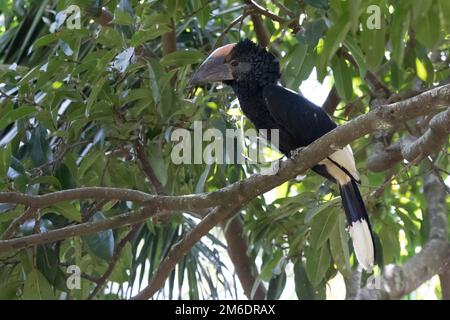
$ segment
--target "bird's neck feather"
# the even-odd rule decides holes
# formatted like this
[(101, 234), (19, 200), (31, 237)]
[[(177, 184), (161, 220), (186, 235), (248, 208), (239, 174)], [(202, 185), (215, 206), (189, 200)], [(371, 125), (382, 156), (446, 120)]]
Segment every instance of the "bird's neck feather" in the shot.
[(241, 108), (243, 112), (250, 121), (254, 124), (257, 129), (273, 129), (278, 127), (275, 122), (271, 116), (265, 104), (263, 96), (263, 87), (256, 85), (254, 81), (239, 81), (231, 84), (233, 90), (238, 98)]

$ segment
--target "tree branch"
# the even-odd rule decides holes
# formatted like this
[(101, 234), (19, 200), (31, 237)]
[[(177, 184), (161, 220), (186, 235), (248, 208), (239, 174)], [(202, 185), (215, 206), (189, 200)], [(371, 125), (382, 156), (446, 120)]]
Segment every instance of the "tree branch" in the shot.
[(273, 21), (279, 22), (282, 25), (286, 25), (296, 33), (300, 30), (300, 26), (298, 23), (298, 19), (285, 19), (271, 12), (257, 3), (253, 0), (246, 0), (246, 3), (249, 4), (249, 7), (253, 12), (267, 17)]
[(30, 207), (24, 211), (24, 213), (11, 222), (7, 229), (5, 231), (0, 238), (4, 240), (6, 240), (12, 237), (17, 229), (27, 220), (34, 216), (35, 213), (37, 209), (38, 208)]
[(360, 271), (356, 269), (357, 270), (351, 270), (351, 274), (347, 277), (344, 277), (344, 279), (346, 290), (346, 295), (345, 299), (348, 300), (354, 300), (357, 295), (361, 285), (361, 273)]
[(122, 254), (122, 252), (128, 242), (130, 242), (136, 234), (139, 231), (143, 224), (134, 225), (131, 229), (119, 243), (116, 248), (116, 250), (110, 262), (109, 262), (107, 270), (104, 273), (98, 280), (97, 278), (96, 286), (92, 292), (88, 295), (88, 300), (92, 300), (96, 295), (102, 288), (108, 279), (111, 275), (114, 269)]
[(175, 29), (176, 27), (172, 19), (171, 19), (170, 23), (172, 28), (172, 30), (162, 35), (163, 56), (165, 56), (176, 51), (176, 33)]
[(224, 29), (220, 35), (216, 40), (214, 44), (213, 49), (215, 49), (223, 45), (223, 42), (225, 37), (232, 28), (237, 24), (243, 21), (243, 20), (247, 15), (247, 14), (244, 10), (244, 13), (236, 18)]
[(247, 254), (248, 248), (243, 229), (242, 222), (239, 216), (237, 216), (230, 219), (228, 223), (223, 227), (225, 236), (227, 243), (227, 250), (231, 260), (235, 268), (236, 273), (242, 285), (244, 292), (248, 299), (260, 300), (264, 300), (266, 295), (266, 289), (261, 282), (252, 298), (251, 293), (257, 278), (257, 268), (254, 262)]
[(322, 107), (328, 115), (332, 116), (338, 105), (341, 100), (338, 94), (335, 86), (333, 86), (328, 95)]
[(447, 270), (439, 275), (440, 282), (441, 286), (442, 300), (450, 300), (450, 270)]
[(12, 239), (0, 241), (0, 253), (7, 252), (35, 245), (54, 242), (77, 236), (82, 236), (103, 231), (109, 229), (113, 229), (125, 226), (132, 225), (145, 220), (154, 215), (159, 211), (155, 208), (144, 207), (134, 212), (130, 212), (115, 216), (107, 219), (94, 222), (89, 222), (73, 225), (50, 231)]
[(136, 155), (141, 165), (142, 169), (142, 170), (148, 179), (158, 195), (167, 195), (166, 190), (165, 192), (164, 187), (158, 179), (152, 167), (151, 167), (146, 154), (143, 146), (141, 142), (137, 141), (135, 144), (135, 147)]
[(448, 141), (448, 135), (450, 132), (450, 108), (434, 116), (429, 123), (429, 127), (423, 135), (418, 138), (410, 137), (405, 137), (384, 149), (383, 149), (369, 157), (367, 161), (367, 168), (372, 171), (377, 172), (383, 171), (389, 169), (398, 162), (404, 159), (408, 160), (410, 162), (417, 162), (429, 155), (440, 150), (441, 146)]

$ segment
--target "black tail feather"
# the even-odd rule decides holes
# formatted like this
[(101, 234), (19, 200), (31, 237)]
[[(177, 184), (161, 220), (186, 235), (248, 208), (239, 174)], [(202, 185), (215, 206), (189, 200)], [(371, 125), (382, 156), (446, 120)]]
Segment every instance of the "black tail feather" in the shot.
[[(361, 238), (360, 235), (350, 232), (353, 242), (356, 255), (361, 265), (367, 268), (367, 260), (369, 264), (373, 264), (376, 255), (374, 239), (369, 218), (362, 198), (357, 185), (355, 181), (351, 180), (350, 182), (339, 186), (344, 209), (350, 228), (359, 228), (362, 234), (369, 233), (370, 235), (367, 234)], [(362, 228), (365, 223), (367, 224), (367, 230), (365, 231), (366, 227)], [(367, 257), (372, 252), (372, 257)], [(370, 236), (370, 240), (366, 239)], [(354, 229), (353, 232), (357, 232)], [(372, 245), (372, 248), (368, 247)]]

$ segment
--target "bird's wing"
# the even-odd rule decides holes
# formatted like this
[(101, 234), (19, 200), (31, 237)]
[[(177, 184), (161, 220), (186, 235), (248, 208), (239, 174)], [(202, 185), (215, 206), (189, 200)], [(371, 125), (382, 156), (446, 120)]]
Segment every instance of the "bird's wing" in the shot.
[[(324, 110), (293, 91), (278, 85), (270, 85), (265, 87), (263, 94), (266, 105), (272, 116), (279, 125), (293, 136), (298, 145), (294, 147), (306, 146), (322, 136), (336, 127), (336, 125), (326, 113)], [(356, 169), (352, 151), (349, 145), (331, 155), (321, 164), (325, 164), (329, 172), (333, 172), (336, 180), (342, 180), (337, 177), (344, 173), (352, 177), (354, 180), (359, 181), (359, 175)]]
[(264, 88), (263, 95), (266, 105), (270, 113), (277, 123), (284, 129), (288, 131), (291, 135), (295, 137), (297, 142), (302, 144), (296, 147), (308, 145), (326, 133), (334, 129), (336, 125), (325, 112), (324, 110), (293, 91), (278, 85), (269, 85)]

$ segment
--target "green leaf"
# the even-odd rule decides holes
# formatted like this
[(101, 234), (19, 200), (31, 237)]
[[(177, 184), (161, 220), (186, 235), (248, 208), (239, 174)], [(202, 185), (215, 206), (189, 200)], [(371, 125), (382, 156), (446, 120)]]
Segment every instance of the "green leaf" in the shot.
[(3, 283), (0, 284), (0, 300), (13, 300), (17, 299), (17, 294), (22, 287), (23, 282), (21, 281), (12, 281), (10, 280), (9, 282)]
[(113, 22), (118, 25), (132, 25), (134, 21), (134, 13), (131, 5), (128, 0), (120, 0), (114, 12), (114, 17)]
[(329, 240), (332, 258), (338, 269), (342, 273), (344, 277), (351, 275), (351, 267), (349, 263), (350, 255), (348, 245), (348, 236), (345, 227), (346, 224), (344, 215), (342, 213), (339, 217), (337, 222), (330, 235), (330, 239)]
[(367, 68), (363, 52), (362, 51), (356, 42), (355, 38), (348, 36), (344, 42), (345, 46), (347, 47), (357, 63), (361, 79), (364, 79), (367, 69)]
[(136, 47), (149, 41), (155, 39), (168, 32), (172, 30), (173, 29), (166, 24), (157, 23), (159, 24), (152, 25), (149, 29), (141, 30), (140, 30), (133, 34), (133, 35), (130, 42), (131, 46)]
[(35, 107), (25, 106), (20, 106), (20, 107), (9, 111), (4, 114), (1, 115), (0, 120), (0, 130), (3, 130), (7, 125), (25, 117), (36, 112), (36, 108)]
[[(107, 230), (98, 232), (98, 233), (90, 235), (83, 237), (83, 238), (87, 245), (94, 255), (106, 261), (110, 261), (114, 254), (115, 246), (113, 231), (110, 229)], [(96, 212), (93, 216), (91, 220), (92, 222), (96, 222), (101, 221), (106, 219), (102, 212)]]
[(437, 2), (433, 0), (433, 3), (429, 9), (421, 14), (417, 20), (415, 24), (415, 36), (418, 41), (428, 48), (434, 49), (440, 38), (440, 32), (441, 28), (439, 7)]
[(294, 265), (294, 273), (295, 289), (298, 299), (303, 300), (313, 300), (315, 297), (315, 293), (314, 295), (315, 290), (308, 277), (307, 277), (305, 268), (301, 260), (299, 258)]
[(133, 89), (129, 91), (126, 95), (122, 97), (120, 101), (121, 105), (124, 105), (137, 100), (152, 100), (152, 96), (150, 91), (146, 88), (140, 88), (138, 89)]
[(310, 246), (308, 249), (306, 255), (306, 273), (313, 286), (317, 287), (324, 278), (326, 273), (329, 268), (330, 264), (330, 253), (328, 245), (323, 245), (320, 249)]
[(164, 66), (179, 66), (177, 67), (193, 64), (198, 63), (204, 59), (204, 54), (199, 51), (195, 49), (189, 49), (182, 51), (177, 51), (169, 54), (163, 57), (160, 62)]
[(27, 274), (24, 286), (23, 291), (22, 299), (27, 300), (50, 300), (55, 299), (55, 294), (54, 296), (53, 290), (51, 286), (43, 275), (36, 269), (32, 269), (32, 271)]
[(85, 156), (80, 164), (78, 171), (78, 178), (81, 179), (86, 173), (99, 159), (102, 155), (101, 151), (96, 150), (92, 150), (87, 156)]
[(49, 142), (47, 139), (47, 131), (43, 126), (39, 125), (31, 131), (31, 137), (29, 141), (29, 154), (34, 166), (40, 166), (44, 164), (52, 158), (52, 154), (50, 149)]
[(316, 249), (324, 245), (330, 236), (332, 231), (335, 227), (337, 223), (340, 211), (335, 207), (328, 210), (323, 211), (313, 219), (311, 228), (310, 245)]
[(327, 29), (327, 26), (323, 18), (319, 18), (321, 19), (313, 20), (315, 21), (306, 22), (304, 27), (297, 35), (297, 39), (305, 44), (313, 46), (317, 46), (316, 45), (318, 41), (323, 35)]
[(276, 250), (274, 253), (272, 258), (263, 266), (259, 277), (263, 280), (267, 281), (271, 279), (273, 274), (273, 271), (283, 257), (283, 252), (280, 250)]
[(45, 46), (58, 40), (59, 40), (59, 34), (57, 33), (50, 33), (52, 34), (48, 34), (41, 37), (34, 42), (31, 48), (34, 50), (41, 47)]
[[(365, 61), (369, 70), (375, 71), (384, 59), (386, 47), (385, 44), (385, 40), (386, 26), (382, 23), (382, 27), (379, 29), (372, 29), (364, 28), (360, 34), (361, 49), (362, 49), (364, 53)], [(357, 61), (355, 55), (355, 60)], [(359, 67), (361, 67), (358, 62)]]
[(327, 10), (329, 7), (329, 0), (304, 0), (304, 3), (308, 5), (310, 5), (317, 8)]
[(201, 27), (204, 28), (208, 22), (211, 15), (212, 14), (210, 4), (209, 6), (208, 0), (202, 0), (202, 7), (198, 10), (197, 14), (197, 18), (199, 22)]
[(439, 8), (439, 10), (441, 14), (443, 19), (442, 23), (444, 26), (444, 30), (450, 30), (450, 1), (446, 0), (438, 0)]
[(334, 84), (336, 88), (338, 94), (342, 99), (343, 101), (347, 102), (351, 100), (353, 95), (352, 78), (352, 71), (350, 67), (343, 58), (336, 58), (338, 57), (332, 59), (332, 67), (334, 80)]
[(103, 88), (103, 86), (106, 81), (106, 77), (102, 77), (96, 81), (88, 98), (85, 112), (85, 116), (88, 117), (90, 116), (92, 107), (93, 107), (97, 100), (97, 98), (99, 94)]
[(59, 181), (56, 177), (52, 176), (43, 176), (35, 178), (30, 182), (33, 184), (38, 183), (43, 184), (47, 184), (53, 186), (56, 190), (60, 190), (62, 189), (61, 185)]
[(130, 276), (129, 276), (128, 272), (132, 267), (133, 256), (132, 251), (131, 243), (127, 243), (124, 248), (123, 248), (119, 259), (115, 266), (113, 271), (109, 279), (111, 281), (113, 281), (119, 283), (124, 283), (128, 281)]
[(351, 27), (351, 31), (354, 35), (358, 29), (359, 25), (359, 20), (360, 14), (364, 11), (360, 9), (364, 9), (365, 12), (366, 6), (361, 6), (362, 2), (362, 0), (350, 0), (352, 1), (347, 1), (343, 3), (347, 8), (345, 9), (350, 12)]
[(318, 77), (319, 81), (323, 81), (326, 74), (326, 67), (329, 61), (344, 40), (346, 36), (350, 29), (351, 23), (348, 13), (344, 13), (339, 19), (333, 26), (328, 29), (324, 42), (323, 51), (320, 53), (317, 68), (318, 66)]
[(308, 45), (302, 43), (298, 43), (290, 54), (285, 57), (288, 61), (285, 70), (282, 75), (284, 81), (286, 82), (286, 86), (292, 89), (298, 88), (301, 81), (299, 81), (297, 76), (299, 73), (304, 63), (305, 58), (307, 53)]
[(0, 179), (2, 179), (6, 177), (7, 173), (12, 161), (12, 152), (11, 150), (12, 146), (9, 142), (5, 147), (0, 147)]
[(62, 202), (60, 203), (56, 203), (51, 206), (51, 207), (47, 208), (42, 211), (43, 213), (50, 212), (55, 212), (62, 215), (68, 219), (70, 221), (82, 222), (81, 221), (81, 214), (80, 210), (75, 207), (74, 205), (69, 202)]
[(383, 250), (383, 260), (385, 264), (387, 264), (395, 262), (400, 253), (400, 245), (398, 235), (398, 227), (393, 224), (393, 222), (389, 222), (384, 224), (378, 233), (382, 246)]
[(62, 189), (71, 189), (76, 187), (76, 183), (72, 174), (68, 166), (64, 163), (62, 163), (58, 168), (56, 171), (55, 176), (58, 180), (60, 184)]
[[(150, 63), (147, 64), (148, 67), (149, 77), (151, 88), (152, 97), (156, 104), (159, 104), (160, 100), (161, 100), (159, 88), (155, 71), (153, 65), (157, 64), (158, 63), (154, 60), (150, 59)], [(161, 113), (160, 111), (160, 115), (162, 115)]]
[(320, 213), (325, 210), (332, 206), (334, 206), (340, 203), (340, 197), (337, 197), (329, 201), (327, 201), (317, 206), (316, 206), (309, 210), (307, 212), (304, 220), (305, 224), (310, 224), (313, 218)]
[(160, 147), (155, 144), (151, 144), (148, 148), (149, 153), (148, 155), (150, 164), (154, 171), (157, 178), (163, 186), (167, 183), (168, 179), (168, 166), (169, 164), (164, 158), (161, 150)]
[(404, 57), (406, 33), (409, 27), (411, 18), (410, 11), (409, 3), (405, 1), (400, 3), (402, 4), (396, 7), (392, 19), (391, 34), (390, 38), (391, 40), (392, 50), (392, 59), (400, 66), (402, 66)]
[(282, 294), (286, 284), (286, 273), (284, 269), (280, 274), (275, 276), (270, 280), (267, 292), (267, 299), (270, 300), (276, 300), (280, 298), (281, 294)]
[(115, 29), (111, 27), (107, 27), (104, 26), (103, 25), (98, 37), (98, 42), (103, 45), (110, 47), (113, 46), (111, 47), (121, 48), (122, 46), (122, 37), (120, 33)]
[(50, 284), (54, 285), (57, 288), (62, 291), (66, 291), (67, 290), (64, 272), (60, 269), (59, 264), (58, 250), (56, 249), (54, 245), (49, 244), (45, 244), (37, 247), (36, 258), (36, 266), (39, 271), (43, 274)]

